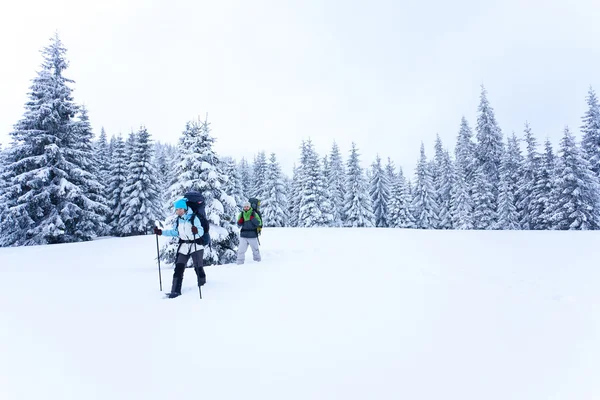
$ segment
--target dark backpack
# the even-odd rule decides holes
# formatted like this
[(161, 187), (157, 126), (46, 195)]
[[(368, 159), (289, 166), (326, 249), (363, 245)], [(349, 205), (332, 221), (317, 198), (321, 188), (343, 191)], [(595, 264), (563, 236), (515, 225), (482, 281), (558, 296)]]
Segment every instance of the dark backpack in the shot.
[(261, 223), (259, 227), (257, 229), (257, 233), (260, 235), (264, 223), (263, 218), (261, 214), (260, 207), (260, 200), (256, 198), (252, 198), (248, 199), (249, 204), (250, 202), (251, 207), (255, 213), (260, 217)]
[[(211, 242), (209, 231), (210, 225), (207, 219), (205, 209), (205, 201), (204, 196), (199, 192), (195, 191), (185, 192), (184, 196), (188, 208), (192, 209), (193, 215), (192, 213), (191, 221), (192, 225), (194, 222), (194, 218), (198, 217), (202, 226), (204, 233), (202, 237), (202, 243), (206, 246), (210, 246)], [(177, 218), (177, 226), (179, 220)]]

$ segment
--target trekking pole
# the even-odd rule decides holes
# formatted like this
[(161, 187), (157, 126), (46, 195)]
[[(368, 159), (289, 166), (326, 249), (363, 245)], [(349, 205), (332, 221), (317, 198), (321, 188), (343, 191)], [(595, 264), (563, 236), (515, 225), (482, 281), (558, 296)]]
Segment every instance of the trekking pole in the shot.
[[(196, 253), (197, 253), (196, 236), (195, 232), (193, 235), (194, 239), (195, 254)], [(202, 299), (201, 287), (202, 286), (198, 285), (200, 299)], [(196, 267), (195, 270), (197, 277), (197, 279), (199, 279), (199, 275), (198, 274), (199, 270), (197, 268), (199, 267)], [(192, 226), (194, 226), (193, 224)], [(193, 257), (192, 258), (193, 260)]]
[(156, 236), (157, 254), (158, 265), (159, 277), (159, 281), (160, 291), (162, 291), (162, 281), (161, 274), (160, 259), (159, 244), (158, 239), (158, 235), (154, 235)]

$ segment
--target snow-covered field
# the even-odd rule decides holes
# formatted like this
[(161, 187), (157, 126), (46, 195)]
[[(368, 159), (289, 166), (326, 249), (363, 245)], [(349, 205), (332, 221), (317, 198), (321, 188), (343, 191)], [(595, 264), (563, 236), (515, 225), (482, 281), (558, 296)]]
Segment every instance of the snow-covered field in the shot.
[[(165, 300), (159, 291), (155, 236), (107, 239), (77, 244), (0, 249), (0, 400), (130, 399), (336, 399), (583, 400), (600, 398), (600, 268), (598, 257), (599, 232), (462, 232), (371, 229), (265, 229), (262, 238), (263, 263), (254, 263), (248, 250), (246, 265), (207, 267), (208, 281), (200, 301), (193, 270), (187, 269), (183, 296)], [(163, 291), (170, 288), (172, 268), (163, 265)]]

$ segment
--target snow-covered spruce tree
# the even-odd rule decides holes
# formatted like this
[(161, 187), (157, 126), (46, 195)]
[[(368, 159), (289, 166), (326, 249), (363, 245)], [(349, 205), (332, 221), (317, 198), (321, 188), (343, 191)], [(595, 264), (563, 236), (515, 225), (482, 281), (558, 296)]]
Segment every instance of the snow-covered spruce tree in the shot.
[[(521, 229), (520, 220), (522, 213), (519, 207), (518, 197), (520, 181), (523, 174), (523, 169), (524, 159), (521, 153), (519, 141), (514, 133), (509, 137), (507, 147), (502, 161), (501, 170), (501, 175), (504, 174), (503, 180), (506, 187), (500, 190), (505, 190), (503, 201), (505, 202), (502, 217), (500, 214), (500, 209), (498, 209), (498, 218), (504, 218), (497, 225), (498, 229)], [(517, 214), (517, 221), (512, 221), (512, 209), (513, 205)]]
[(234, 159), (230, 158), (222, 158), (223, 164), (222, 168), (223, 168), (226, 177), (228, 178), (224, 186), (224, 191), (228, 194), (233, 197), (236, 205), (238, 207), (241, 209), (243, 204), (247, 198), (244, 193), (243, 185), (240, 170)]
[(474, 229), (482, 230), (493, 229), (496, 225), (497, 218), (496, 201), (493, 194), (493, 188), (482, 168), (478, 168), (476, 172), (472, 195), (473, 203), (473, 217)]
[[(412, 199), (407, 187), (406, 180), (403, 173), (402, 168), (399, 168), (398, 174), (393, 174), (391, 181), (391, 189), (389, 207), (389, 226), (395, 228), (415, 228), (415, 222), (411, 210), (411, 205)], [(389, 161), (386, 173), (390, 176), (392, 164)]]
[(111, 163), (110, 149), (107, 136), (104, 128), (101, 128), (101, 132), (97, 140), (94, 144), (94, 148), (96, 164), (96, 168), (98, 172), (98, 180), (104, 189), (102, 194), (105, 198), (109, 197), (108, 189), (110, 178), (110, 161)]
[(466, 182), (472, 182), (476, 173), (477, 164), (476, 149), (476, 145), (473, 140), (473, 134), (464, 115), (462, 118), (456, 145), (455, 150), (455, 164), (461, 167), (465, 178)]
[(301, 165), (300, 195), (299, 210), (299, 226), (304, 227), (315, 227), (330, 226), (333, 221), (333, 217), (331, 214), (331, 206), (329, 202), (329, 198), (325, 192), (325, 185), (324, 176), (321, 163), (318, 155), (314, 148), (311, 139), (304, 142), (302, 150)]
[(295, 164), (293, 170), (293, 174), (291, 183), (290, 187), (288, 205), (289, 227), (299, 227), (299, 210), (301, 187), (301, 183), (299, 169)]
[(257, 198), (262, 201), (265, 197), (268, 190), (267, 185), (267, 174), (268, 164), (266, 154), (263, 150), (256, 155), (253, 166), (253, 173), (251, 197)]
[(596, 94), (592, 87), (590, 87), (586, 100), (588, 105), (588, 109), (582, 118), (583, 122), (582, 126), (580, 127), (583, 134), (581, 145), (585, 157), (596, 176), (600, 176), (600, 106)]
[(91, 231), (95, 230), (98, 235), (108, 235), (110, 232), (110, 227), (106, 223), (111, 211), (108, 205), (106, 195), (106, 186), (99, 181), (102, 171), (99, 169), (93, 141), (93, 134), (86, 107), (82, 106), (79, 111), (78, 120), (74, 121), (72, 130), (73, 130), (74, 149), (66, 152), (72, 156), (67, 158), (80, 169), (74, 169), (75, 177), (72, 182), (80, 187), (84, 196), (73, 202), (79, 206), (81, 210), (87, 209), (87, 218), (77, 221), (71, 221), (78, 226), (72, 226), (71, 230)]
[(372, 165), (372, 173), (370, 179), (370, 195), (372, 200), (373, 210), (375, 218), (375, 227), (390, 227), (389, 219), (389, 205), (391, 193), (390, 181), (381, 164), (381, 159), (378, 154), (375, 161)]
[(495, 229), (502, 230), (520, 230), (519, 215), (517, 208), (515, 199), (516, 185), (514, 171), (521, 166), (515, 163), (515, 149), (510, 148), (516, 144), (518, 150), (518, 143), (513, 133), (512, 144), (510, 138), (507, 151), (504, 153), (500, 173), (500, 182), (498, 202), (497, 220)]
[(40, 70), (32, 82), (23, 118), (17, 122), (11, 135), (13, 143), (6, 155), (8, 163), (4, 175), (9, 180), (2, 199), (7, 209), (2, 225), (2, 231), (8, 232), (3, 239), (3, 245), (10, 246), (49, 244), (92, 240), (102, 229), (102, 205), (92, 199), (90, 191), (95, 185), (94, 177), (86, 170), (86, 161), (94, 158), (88, 150), (89, 138), (82, 130), (81, 122), (75, 119), (80, 108), (74, 103), (70, 86), (73, 81), (62, 75), (68, 67), (66, 49), (56, 34), (42, 51), (43, 62)]
[(534, 226), (537, 225), (539, 217), (539, 209), (533, 208), (532, 200), (535, 196), (534, 192), (539, 173), (540, 163), (540, 156), (537, 150), (537, 141), (531, 129), (530, 125), (526, 122), (525, 127), (525, 138), (527, 154), (523, 161), (520, 176), (518, 180), (518, 188), (516, 194), (517, 209), (520, 215), (520, 224), (522, 229), (527, 230), (534, 229)]
[(476, 126), (477, 135), (476, 156), (477, 160), (478, 174), (482, 173), (484, 178), (488, 181), (488, 188), (492, 190), (492, 195), (487, 199), (490, 201), (489, 206), (492, 211), (489, 215), (492, 219), (490, 222), (490, 226), (494, 225), (497, 206), (497, 201), (501, 163), (503, 148), (502, 133), (496, 121), (494, 111), (487, 98), (487, 93), (482, 84), (482, 89), (478, 111), (477, 128)]
[[(180, 155), (180, 160), (176, 167), (175, 174), (177, 181), (169, 188), (170, 196), (171, 214), (166, 222), (169, 227), (173, 224), (175, 217), (173, 206), (174, 201), (182, 197), (187, 192), (192, 190), (202, 192), (206, 202), (205, 209), (207, 218), (210, 224), (209, 232), (211, 239), (211, 246), (204, 249), (204, 265), (223, 264), (235, 262), (239, 239), (236, 231), (230, 222), (237, 216), (237, 209), (234, 198), (225, 192), (224, 188), (227, 179), (220, 167), (221, 163), (213, 148), (215, 140), (210, 133), (210, 124), (206, 121), (190, 121), (186, 125), (178, 144), (178, 151)], [(161, 249), (161, 259), (171, 263), (175, 262), (178, 238), (173, 238)]]
[(547, 139), (545, 143), (545, 151), (541, 158), (540, 166), (534, 188), (534, 197), (531, 198), (531, 207), (537, 216), (535, 224), (531, 229), (542, 230), (548, 230), (552, 229), (552, 207), (556, 202), (553, 197), (555, 181), (556, 159), (550, 141)]
[(267, 185), (268, 191), (261, 206), (263, 216), (265, 221), (264, 227), (283, 227), (287, 226), (287, 197), (285, 184), (279, 163), (277, 160), (275, 153), (271, 153), (270, 159), (267, 170)]
[(327, 186), (329, 190), (333, 216), (333, 226), (340, 227), (344, 225), (345, 183), (346, 174), (342, 157), (338, 145), (334, 141), (330, 154), (328, 166), (325, 173), (326, 174)]
[(355, 143), (353, 142), (350, 152), (350, 156), (347, 163), (347, 175), (346, 179), (345, 204), (344, 214), (345, 218), (345, 222), (344, 226), (349, 227), (374, 227), (374, 223), (375, 217), (372, 210), (372, 201), (369, 195), (367, 185), (362, 167), (360, 165), (359, 153)]
[(239, 171), (242, 183), (243, 196), (246, 200), (251, 197), (251, 193), (253, 192), (253, 174), (250, 166), (245, 158), (242, 158), (239, 165)]
[(598, 230), (600, 223), (600, 195), (598, 178), (591, 169), (581, 150), (577, 145), (574, 136), (567, 127), (564, 131), (564, 135), (560, 143), (560, 152), (556, 172), (555, 193), (552, 211), (553, 228), (560, 230)]
[(468, 167), (465, 163), (458, 163), (457, 161), (456, 165), (454, 178), (451, 195), (451, 214), (453, 229), (464, 230), (469, 230), (474, 228), (474, 223), (473, 219), (474, 207), (472, 193), (473, 184), (467, 180), (466, 176), (468, 175), (467, 171)]
[(413, 194), (412, 206), (412, 210), (415, 221), (416, 228), (421, 229), (434, 229), (438, 224), (438, 220), (439, 207), (436, 201), (435, 191), (433, 183), (433, 179), (429, 164), (427, 160), (423, 143), (421, 143), (420, 157), (416, 173), (416, 181)]
[(123, 193), (126, 186), (129, 169), (127, 160), (125, 154), (125, 143), (121, 135), (115, 138), (113, 135), (114, 140), (110, 139), (113, 144), (113, 148), (110, 165), (110, 177), (107, 190), (109, 194), (108, 203), (111, 211), (108, 218), (107, 222), (110, 226), (112, 234), (119, 237), (123, 234), (119, 231), (120, 221), (120, 216), (124, 206)]
[(135, 146), (131, 151), (131, 160), (128, 166), (129, 174), (122, 195), (123, 208), (120, 214), (120, 219), (118, 229), (119, 233), (124, 236), (148, 234), (153, 229), (154, 223), (161, 215), (161, 206), (157, 183), (157, 175), (155, 167), (152, 162), (154, 149), (150, 135), (143, 125), (138, 132), (134, 141)]
[(433, 178), (436, 200), (439, 207), (438, 222), (437, 229), (452, 229), (451, 208), (451, 194), (453, 179), (453, 168), (452, 161), (448, 152), (444, 150), (441, 138), (437, 135), (435, 146), (435, 154), (433, 162)]
[(164, 144), (157, 142), (154, 148), (154, 163), (157, 174), (157, 187), (159, 195), (160, 211), (159, 219), (161, 220), (171, 213), (168, 205), (169, 197), (168, 190), (175, 180), (174, 174), (175, 162), (171, 157), (169, 149), (170, 145)]

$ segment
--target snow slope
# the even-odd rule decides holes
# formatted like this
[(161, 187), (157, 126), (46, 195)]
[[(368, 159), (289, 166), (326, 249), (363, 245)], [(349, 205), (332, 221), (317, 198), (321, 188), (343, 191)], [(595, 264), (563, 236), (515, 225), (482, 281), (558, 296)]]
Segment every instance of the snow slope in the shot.
[[(600, 335), (599, 330), (600, 274), (597, 262), (598, 232), (461, 232), (384, 229), (269, 229), (262, 236), (263, 263), (252, 263), (249, 249), (245, 266), (207, 267), (208, 282), (199, 300), (193, 269), (187, 269), (183, 297), (164, 300), (158, 288), (155, 236), (106, 239), (77, 244), (0, 249), (0, 400), (57, 399), (375, 399), (580, 400), (600, 398)], [(163, 265), (163, 290), (170, 289), (172, 269)]]

